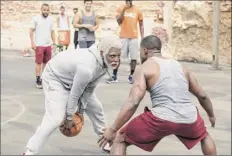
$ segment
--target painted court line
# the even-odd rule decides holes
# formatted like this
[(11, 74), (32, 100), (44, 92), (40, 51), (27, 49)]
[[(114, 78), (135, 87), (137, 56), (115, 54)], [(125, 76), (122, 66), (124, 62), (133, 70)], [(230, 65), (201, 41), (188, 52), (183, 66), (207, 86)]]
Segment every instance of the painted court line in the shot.
[(22, 115), (22, 113), (23, 115), (26, 109), (23, 103), (22, 102), (11, 97), (5, 97), (2, 99), (7, 99), (12, 101), (18, 104), (18, 106), (19, 104), (21, 108), (19, 113), (15, 116), (14, 117), (7, 120), (8, 121), (1, 122), (1, 125), (4, 125), (10, 122), (18, 120)]

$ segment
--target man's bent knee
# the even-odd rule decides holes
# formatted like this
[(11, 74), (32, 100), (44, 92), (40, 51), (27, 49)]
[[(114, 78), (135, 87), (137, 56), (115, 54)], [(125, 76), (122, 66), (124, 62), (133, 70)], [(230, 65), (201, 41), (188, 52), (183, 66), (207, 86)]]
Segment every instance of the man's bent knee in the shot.
[(125, 138), (125, 134), (121, 132), (117, 132), (116, 136), (113, 142), (116, 144), (126, 144), (124, 145), (129, 146), (130, 144), (126, 142)]

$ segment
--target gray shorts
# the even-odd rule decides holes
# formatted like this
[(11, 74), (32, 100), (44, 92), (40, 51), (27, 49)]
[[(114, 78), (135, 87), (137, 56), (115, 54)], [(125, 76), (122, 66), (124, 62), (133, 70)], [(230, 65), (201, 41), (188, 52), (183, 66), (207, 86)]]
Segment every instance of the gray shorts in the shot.
[(139, 57), (139, 52), (138, 39), (136, 38), (131, 39), (125, 38), (121, 38), (122, 48), (122, 55), (121, 53), (122, 58), (128, 58), (126, 59), (130, 58), (132, 60), (137, 60)]

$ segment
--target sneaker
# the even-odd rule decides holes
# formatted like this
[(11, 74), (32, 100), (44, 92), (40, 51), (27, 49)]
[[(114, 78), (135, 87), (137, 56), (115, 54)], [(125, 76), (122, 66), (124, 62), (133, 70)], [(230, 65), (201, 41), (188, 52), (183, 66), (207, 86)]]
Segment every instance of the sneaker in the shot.
[(42, 80), (40, 80), (36, 82), (36, 88), (40, 89), (44, 88), (42, 86)]
[(133, 84), (132, 76), (130, 75), (128, 78), (128, 82), (129, 84)]
[(22, 56), (26, 57), (30, 57), (32, 55), (30, 53), (26, 53)]
[(30, 155), (35, 155), (29, 150), (27, 150), (24, 154), (23, 152), (23, 156)]
[(102, 150), (103, 153), (109, 154), (111, 149), (111, 147), (110, 146), (108, 142)]
[(117, 77), (113, 75), (112, 77), (106, 80), (106, 83), (110, 84), (115, 83), (117, 83), (118, 82)]

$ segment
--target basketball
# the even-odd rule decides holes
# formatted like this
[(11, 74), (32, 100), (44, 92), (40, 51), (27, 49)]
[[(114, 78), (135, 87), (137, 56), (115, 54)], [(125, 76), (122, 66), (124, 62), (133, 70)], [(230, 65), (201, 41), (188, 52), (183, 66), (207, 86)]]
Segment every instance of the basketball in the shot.
[(73, 117), (73, 121), (75, 125), (76, 126), (73, 126), (71, 130), (71, 134), (69, 135), (64, 134), (63, 129), (64, 121), (62, 122), (59, 128), (61, 133), (66, 136), (69, 137), (73, 137), (77, 135), (81, 132), (83, 126), (84, 120), (83, 116), (76, 112)]

